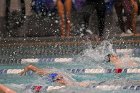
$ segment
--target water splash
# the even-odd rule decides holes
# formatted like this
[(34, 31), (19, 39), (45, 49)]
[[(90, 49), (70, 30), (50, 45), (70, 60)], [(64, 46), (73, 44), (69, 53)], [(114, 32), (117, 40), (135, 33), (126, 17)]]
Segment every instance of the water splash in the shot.
[(80, 54), (76, 60), (76, 61), (84, 63), (88, 63), (87, 64), (92, 62), (93, 64), (96, 63), (96, 65), (98, 61), (98, 63), (102, 63), (105, 59), (105, 56), (108, 54), (112, 53), (115, 54), (113, 47), (113, 44), (111, 44), (111, 41), (104, 40), (104, 41), (99, 44), (99, 46), (98, 44), (96, 48), (93, 48), (91, 42), (88, 42), (87, 45), (87, 49), (86, 49), (80, 53)]

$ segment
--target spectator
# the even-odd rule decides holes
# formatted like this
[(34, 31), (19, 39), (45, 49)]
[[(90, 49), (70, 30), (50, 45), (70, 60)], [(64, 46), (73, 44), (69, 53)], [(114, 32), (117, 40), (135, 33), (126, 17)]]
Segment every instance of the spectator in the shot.
[(32, 0), (32, 9), (35, 10), (33, 11), (39, 15), (44, 16), (45, 16), (49, 13), (47, 12), (53, 11), (55, 9), (55, 5), (53, 0)]
[(137, 20), (138, 10), (138, 5), (136, 0), (131, 0), (132, 10), (132, 23), (131, 21), (132, 27), (132, 31), (134, 34), (135, 36), (136, 32), (136, 20), (137, 22), (136, 18)]
[(7, 31), (9, 31), (9, 35), (7, 36), (18, 36), (19, 34), (18, 28), (22, 26), (24, 22), (25, 18), (24, 19), (25, 11), (25, 5), (24, 0), (5, 0), (6, 4), (6, 11), (5, 9), (6, 18), (5, 16), (6, 24)]
[[(136, 16), (138, 11), (137, 6), (137, 2), (136, 4), (135, 0), (116, 0), (115, 5), (116, 12), (118, 17), (118, 21), (120, 26), (120, 28), (122, 31), (123, 32), (122, 35), (123, 36), (126, 34), (132, 35), (136, 33)], [(123, 18), (123, 13), (122, 12), (124, 9), (124, 13), (126, 17), (126, 26), (124, 21)]]
[[(56, 2), (59, 16), (60, 18), (60, 25), (61, 37), (64, 37), (66, 35), (66, 36), (70, 36), (70, 32), (71, 26), (70, 28), (71, 22), (71, 12), (72, 4), (72, 0), (57, 0)], [(66, 17), (66, 21), (65, 23), (65, 19)], [(66, 26), (65, 24), (66, 22)], [(65, 32), (66, 29), (66, 33)]]
[(86, 27), (85, 25), (86, 28), (86, 30), (89, 24), (89, 19), (91, 15), (93, 12), (94, 8), (95, 8), (97, 12), (96, 11), (98, 19), (96, 20), (98, 20), (98, 24), (99, 36), (99, 40), (102, 39), (103, 39), (103, 32), (104, 28), (105, 24), (104, 26), (105, 22), (105, 13), (106, 9), (105, 2), (104, 0), (87, 0), (86, 4), (88, 5), (86, 6), (91, 5), (90, 10), (92, 8), (92, 12), (90, 11), (90, 13), (87, 13), (87, 11), (84, 15), (84, 20)]

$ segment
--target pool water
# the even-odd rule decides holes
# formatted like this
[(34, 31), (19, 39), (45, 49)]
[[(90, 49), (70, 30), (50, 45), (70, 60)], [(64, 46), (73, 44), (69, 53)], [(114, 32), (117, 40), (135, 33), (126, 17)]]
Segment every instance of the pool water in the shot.
[[(52, 68), (57, 69), (61, 72), (67, 73), (68, 75), (74, 79), (79, 82), (88, 80), (89, 81), (95, 81), (98, 83), (90, 84), (92, 85), (86, 88), (80, 87), (73, 87), (75, 86), (70, 87), (66, 87), (58, 90), (46, 91), (45, 92), (43, 91), (39, 93), (57, 93), (82, 93), (131, 93), (135, 92), (140, 93), (140, 91), (139, 87), (140, 83), (139, 79), (140, 75), (138, 74), (134, 74), (122, 73), (118, 74), (114, 73), (95, 73), (97, 74), (90, 73), (92, 74), (84, 73), (72, 73), (67, 69), (94, 69), (98, 68), (103, 69), (101, 68), (108, 69), (114, 69), (114, 66), (105, 62), (104, 62), (103, 58), (105, 58), (102, 56), (113, 51), (114, 53), (114, 51), (111, 46), (111, 49), (107, 49), (103, 47), (99, 47), (95, 49), (92, 49), (91, 47), (85, 50), (81, 53), (80, 54), (75, 56), (70, 56), (75, 59), (73, 62), (63, 63), (49, 62), (45, 63), (45, 62), (38, 63), (34, 63), (32, 64), (40, 68)], [(41, 77), (35, 74), (30, 73), (24, 76), (20, 76), (17, 74), (10, 74), (2, 73), (2, 70), (0, 73), (0, 83), (4, 84), (8, 86), (17, 91), (17, 93), (34, 93), (31, 88), (27, 89), (27, 86), (35, 84), (34, 85), (50, 86), (54, 85), (56, 84), (44, 84)], [(28, 63), (24, 64), (18, 65), (2, 65), (1, 64), (0, 69), (23, 69), (26, 65), (27, 67)], [(121, 88), (111, 88), (101, 87), (103, 85), (111, 85), (118, 86)], [(126, 88), (125, 90), (124, 86), (129, 86), (129, 88)], [(96, 86), (99, 86), (100, 84), (100, 87), (93, 88)], [(104, 55), (99, 55), (101, 54), (98, 52), (100, 52)], [(134, 86), (136, 88), (130, 88)]]
[[(124, 80), (126, 84), (128, 79), (130, 81), (139, 80), (140, 75), (138, 74), (128, 74), (124, 73), (120, 74), (119, 75), (114, 73), (102, 74), (74, 74), (67, 72), (72, 75), (73, 78), (80, 82), (80, 81), (89, 80), (93, 80), (99, 82), (105, 81), (107, 84), (109, 81), (109, 84), (113, 84), (114, 80), (118, 81), (120, 84), (121, 86), (122, 84), (120, 82), (124, 82)], [(31, 75), (27, 75), (23, 76), (8, 74), (4, 74), (0, 76), (0, 82), (7, 85), (8, 86), (14, 89), (17, 89), (15, 90), (20, 92), (17, 93), (22, 93), (21, 91), (23, 91), (25, 86), (29, 85), (27, 84), (44, 85), (44, 82), (42, 82), (39, 76), (35, 74)], [(87, 88), (83, 89), (85, 88), (68, 87), (70, 88), (66, 88), (56, 92), (59, 93), (65, 93), (66, 91), (70, 91), (67, 93), (93, 93), (93, 91), (97, 93), (106, 93), (104, 92), (109, 93), (109, 92), (112, 93), (112, 92), (119, 93), (126, 93), (137, 92), (139, 93), (140, 89), (139, 91), (131, 90), (121, 90), (123, 89), (116, 90), (112, 89), (114, 90), (106, 90), (102, 89), (104, 90), (97, 89)], [(33, 64), (41, 68), (47, 67), (51, 67), (50, 66), (55, 68), (62, 69), (62, 71), (66, 70), (67, 68), (77, 68), (77, 66), (74, 67), (74, 65), (71, 67), (70, 66), (72, 65), (66, 64), (61, 64), (61, 65), (57, 63), (50, 63), (46, 64), (41, 64), (43, 65), (37, 64)], [(10, 69), (15, 68), (13, 69), (18, 68), (22, 68), (26, 65), (18, 66), (0, 66), (1, 70), (3, 68), (8, 68), (6, 69), (12, 68)], [(55, 90), (54, 90), (54, 93), (57, 91)], [(26, 93), (25, 90), (23, 93)], [(23, 88), (23, 84), (25, 85)], [(18, 87), (19, 89), (15, 88)], [(47, 83), (46, 85), (48, 85)], [(117, 83), (116, 85), (118, 85)], [(86, 92), (87, 91), (89, 92)]]

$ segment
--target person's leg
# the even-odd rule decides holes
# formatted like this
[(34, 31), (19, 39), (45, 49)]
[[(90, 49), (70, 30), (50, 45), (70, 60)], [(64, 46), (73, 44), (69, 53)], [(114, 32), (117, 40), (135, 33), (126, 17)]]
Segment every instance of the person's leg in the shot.
[(58, 14), (60, 18), (60, 25), (61, 37), (64, 37), (65, 33), (65, 24), (64, 26), (65, 22), (64, 9), (64, 3), (63, 5), (62, 0), (57, 0), (57, 2)]
[(66, 36), (69, 36), (70, 35), (71, 25), (71, 12), (72, 4), (72, 0), (65, 0), (65, 9), (66, 13), (65, 11), (66, 15)]
[(97, 12), (98, 22), (99, 36), (100, 37), (104, 36), (103, 35), (103, 31), (105, 26), (105, 16), (106, 8), (104, 0), (101, 0), (95, 3), (97, 4), (95, 8), (96, 8)]
[(86, 0), (86, 4), (85, 5), (82, 9), (83, 21), (84, 22), (83, 29), (83, 33), (84, 35), (88, 35), (88, 32), (87, 31), (90, 27), (89, 28), (91, 15), (93, 14), (93, 13), (95, 9), (94, 2), (91, 0)]
[(10, 33), (9, 30), (9, 25), (10, 25), (8, 21), (9, 21), (10, 8), (10, 6), (11, 0), (6, 0), (6, 8), (5, 13), (6, 17), (5, 15), (6, 27), (6, 31), (4, 31), (5, 36), (8, 37)]
[(20, 0), (21, 4), (21, 8), (22, 14), (26, 15), (25, 14), (25, 0)]
[(132, 30), (135, 35), (136, 33), (136, 20), (138, 12), (138, 5), (136, 1), (137, 0), (131, 0), (131, 3), (133, 7), (132, 16)]
[(115, 8), (118, 19), (118, 21), (121, 31), (125, 33), (125, 27), (123, 19), (122, 11), (123, 7), (122, 5), (122, 1), (118, 0), (120, 1), (116, 1), (115, 4)]
[(1, 84), (0, 85), (0, 93), (17, 93), (15, 91)]
[(123, 0), (122, 4), (123, 3), (124, 12), (126, 16), (126, 30), (128, 30), (132, 31), (132, 10), (133, 10), (131, 2), (128, 0)]
[(138, 10), (138, 15), (140, 15), (140, 0), (137, 0)]
[(86, 31), (89, 25), (89, 21), (91, 14), (87, 12), (84, 12), (83, 15), (84, 25), (84, 29), (83, 34), (85, 34), (86, 36), (87, 32)]

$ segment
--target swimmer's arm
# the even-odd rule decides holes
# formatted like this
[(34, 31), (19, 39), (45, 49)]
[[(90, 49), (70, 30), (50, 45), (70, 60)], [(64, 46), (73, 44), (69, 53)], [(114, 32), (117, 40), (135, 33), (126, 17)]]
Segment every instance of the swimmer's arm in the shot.
[(131, 60), (127, 63), (131, 66), (139, 66), (137, 62), (133, 60)]
[(138, 62), (135, 60), (129, 57), (127, 57), (127, 64), (130, 66), (139, 66)]
[(23, 71), (22, 71), (18, 74), (23, 75), (27, 72), (30, 71), (32, 71), (38, 74), (39, 75), (43, 75), (48, 74), (47, 71), (44, 70), (30, 64), (31, 65), (26, 66)]
[(15, 91), (1, 84), (0, 85), (0, 93), (17, 93)]
[(96, 84), (98, 82), (94, 81), (85, 81), (81, 82), (77, 82), (73, 83), (73, 85), (82, 87), (86, 87), (92, 84)]

